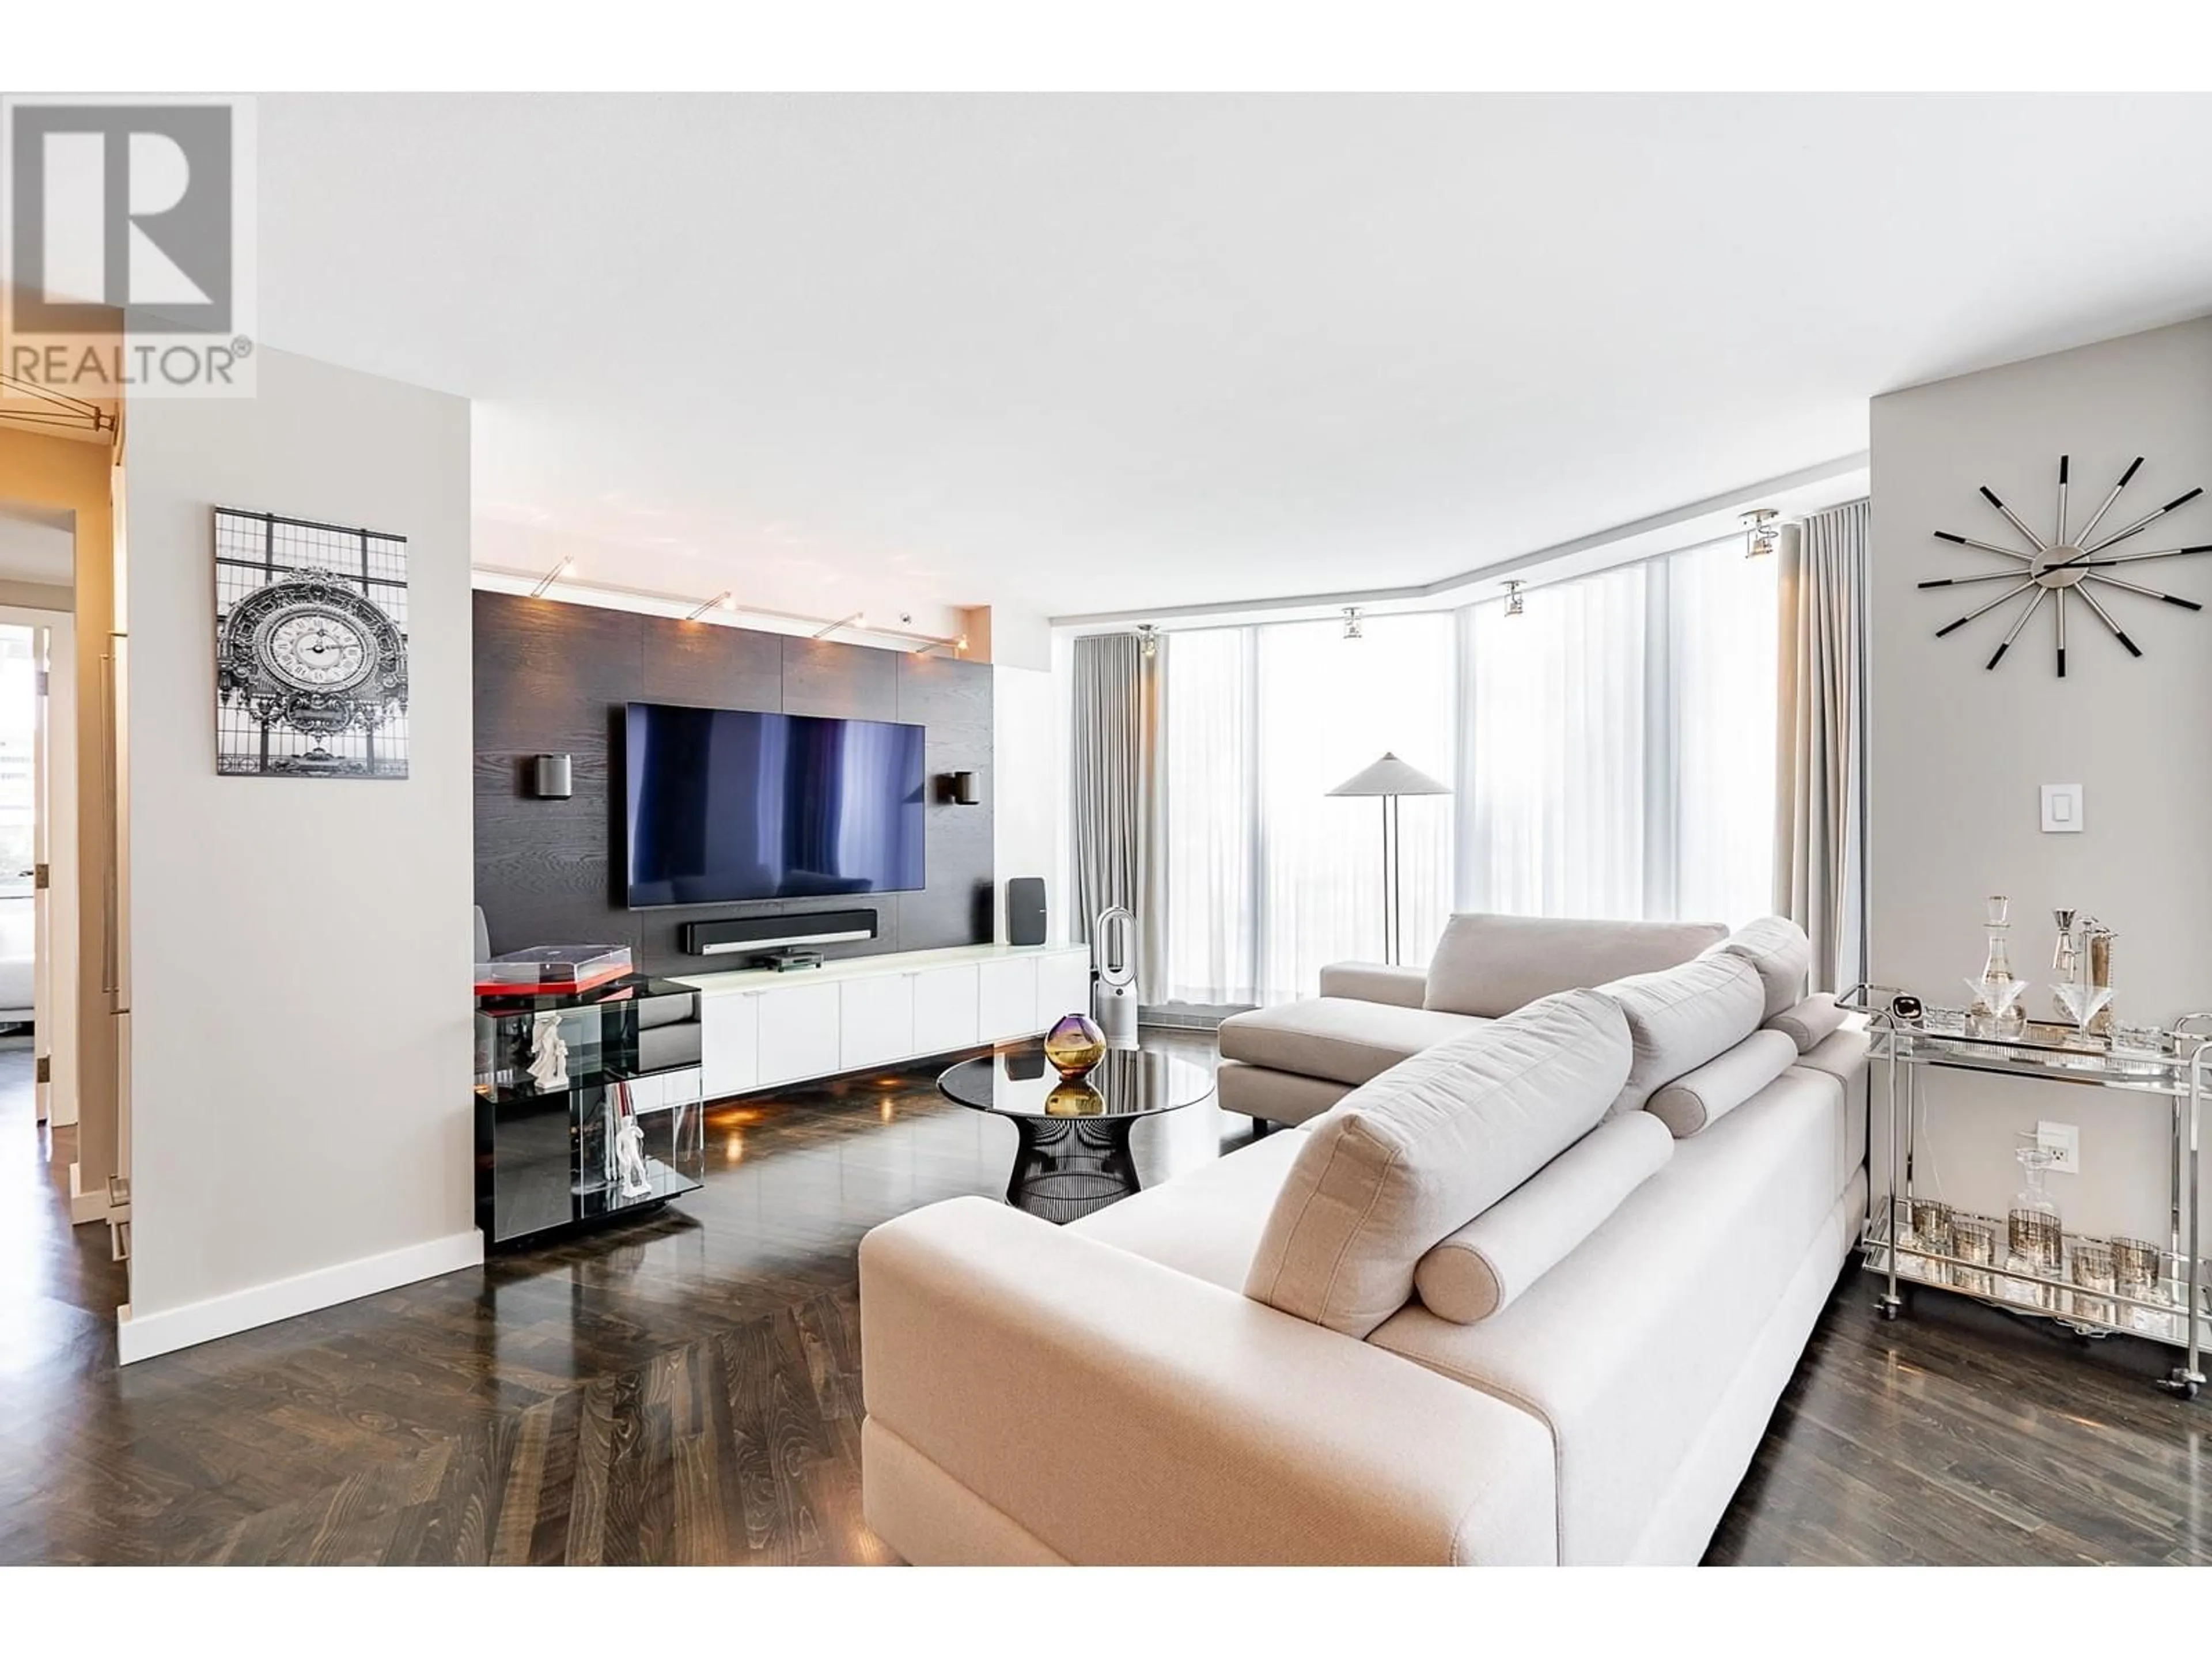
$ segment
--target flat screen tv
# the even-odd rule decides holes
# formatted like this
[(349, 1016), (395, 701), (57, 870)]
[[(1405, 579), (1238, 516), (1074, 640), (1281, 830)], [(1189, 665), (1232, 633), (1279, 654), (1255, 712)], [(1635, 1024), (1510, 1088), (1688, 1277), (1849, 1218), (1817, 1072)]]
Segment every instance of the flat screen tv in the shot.
[(918, 890), (925, 886), (925, 729), (921, 726), (631, 702), (626, 708), (625, 746), (628, 902), (632, 908), (750, 900), (807, 898)]

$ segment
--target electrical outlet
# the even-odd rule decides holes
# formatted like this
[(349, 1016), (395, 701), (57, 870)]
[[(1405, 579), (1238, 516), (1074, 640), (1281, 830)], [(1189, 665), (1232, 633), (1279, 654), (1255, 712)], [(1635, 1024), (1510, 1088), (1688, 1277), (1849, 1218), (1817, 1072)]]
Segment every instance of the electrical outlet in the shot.
[(2056, 1172), (2078, 1175), (2080, 1171), (2080, 1132), (2076, 1125), (2044, 1121), (2039, 1123), (2037, 1133), (2038, 1146), (2055, 1155), (2051, 1168)]

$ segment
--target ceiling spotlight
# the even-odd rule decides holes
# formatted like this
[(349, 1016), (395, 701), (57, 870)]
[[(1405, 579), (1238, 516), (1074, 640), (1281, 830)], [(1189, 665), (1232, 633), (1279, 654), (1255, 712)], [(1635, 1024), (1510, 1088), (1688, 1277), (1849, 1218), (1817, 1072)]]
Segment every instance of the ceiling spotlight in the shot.
[(1155, 659), (1158, 653), (1158, 641), (1157, 627), (1152, 624), (1142, 624), (1136, 630), (1139, 641), (1140, 655), (1146, 659)]
[(1523, 614), (1523, 596), (1521, 591), (1524, 584), (1519, 580), (1508, 580), (1504, 583), (1507, 591), (1504, 614), (1510, 617), (1516, 617)]
[(537, 582), (530, 592), (532, 597), (542, 597), (550, 587), (573, 568), (574, 562), (573, 556), (564, 556)]
[(1346, 640), (1358, 640), (1364, 638), (1364, 623), (1359, 607), (1347, 606), (1342, 610), (1342, 638)]
[(1772, 522), (1779, 516), (1777, 510), (1763, 507), (1750, 510), (1741, 516), (1745, 527), (1746, 544), (1745, 557), (1751, 558), (1772, 555), (1778, 543), (1779, 528)]
[(696, 620), (710, 610), (720, 609), (726, 611), (734, 608), (732, 591), (726, 590), (709, 600), (702, 603), (688, 613), (686, 620)]

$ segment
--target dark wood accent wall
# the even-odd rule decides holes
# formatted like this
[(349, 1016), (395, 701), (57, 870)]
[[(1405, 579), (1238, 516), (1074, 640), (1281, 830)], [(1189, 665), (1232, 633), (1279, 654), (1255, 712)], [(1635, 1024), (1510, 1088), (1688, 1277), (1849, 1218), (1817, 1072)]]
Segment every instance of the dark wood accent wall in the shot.
[[(870, 945), (827, 947), (827, 955), (850, 955), (981, 943), (991, 938), (994, 874), (993, 679), (989, 665), (479, 591), (474, 602), (475, 880), (495, 949), (594, 942), (630, 945), (642, 969), (670, 972), (738, 965), (738, 959), (687, 957), (678, 944), (683, 923), (734, 915), (795, 915), (825, 908), (874, 908), (880, 936)], [(623, 901), (620, 781), (622, 708), (630, 700), (918, 723), (927, 728), (927, 889), (917, 892), (804, 901), (629, 910)], [(529, 793), (531, 757), (545, 751), (574, 756), (574, 796), (567, 801), (538, 800)], [(936, 778), (951, 770), (975, 770), (983, 786), (981, 804), (964, 807), (938, 802)]]

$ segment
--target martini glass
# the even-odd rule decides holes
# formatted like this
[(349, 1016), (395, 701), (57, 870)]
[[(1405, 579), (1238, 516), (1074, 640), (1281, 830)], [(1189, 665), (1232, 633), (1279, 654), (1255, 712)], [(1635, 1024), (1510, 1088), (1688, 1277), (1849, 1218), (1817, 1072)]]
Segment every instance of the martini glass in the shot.
[(2076, 981), (2065, 981), (2051, 987), (2057, 1003), (2074, 1022), (2077, 1036), (2087, 1036), (2088, 1024), (2112, 999), (2113, 988), (2092, 986)]
[(2024, 1024), (2024, 1012), (2019, 1007), (2020, 999), (2027, 988), (2027, 982), (2015, 978), (1984, 975), (1967, 978), (1965, 981), (1972, 994), (1972, 1018), (1981, 1028), (1979, 1034), (1999, 1036), (2015, 1036)]

